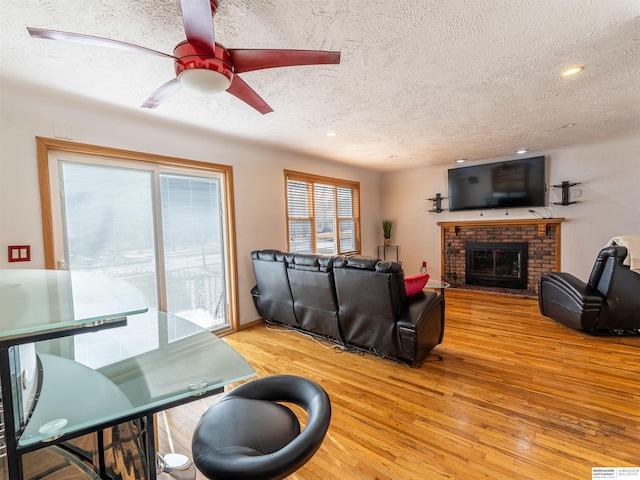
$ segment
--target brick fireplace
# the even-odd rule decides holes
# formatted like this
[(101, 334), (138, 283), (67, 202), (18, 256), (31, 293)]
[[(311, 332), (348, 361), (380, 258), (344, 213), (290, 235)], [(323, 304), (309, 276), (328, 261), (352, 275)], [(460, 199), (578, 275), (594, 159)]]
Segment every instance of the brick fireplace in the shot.
[[(442, 278), (454, 287), (459, 288), (518, 294), (537, 297), (538, 277), (547, 272), (560, 270), (560, 238), (562, 217), (553, 219), (529, 219), (437, 222), (441, 228)], [(526, 268), (527, 276), (526, 288), (519, 289), (471, 285), (466, 283), (465, 273), (466, 253), (465, 246), (466, 242), (476, 242), (493, 243), (502, 242), (527, 243)]]

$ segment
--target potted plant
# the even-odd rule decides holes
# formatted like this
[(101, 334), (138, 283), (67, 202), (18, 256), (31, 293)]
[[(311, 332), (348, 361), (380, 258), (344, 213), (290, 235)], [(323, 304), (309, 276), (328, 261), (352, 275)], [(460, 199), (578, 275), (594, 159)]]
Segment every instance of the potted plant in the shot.
[(384, 219), (382, 222), (383, 233), (384, 237), (384, 246), (389, 246), (390, 244), (391, 229), (393, 224), (393, 221), (388, 219)]

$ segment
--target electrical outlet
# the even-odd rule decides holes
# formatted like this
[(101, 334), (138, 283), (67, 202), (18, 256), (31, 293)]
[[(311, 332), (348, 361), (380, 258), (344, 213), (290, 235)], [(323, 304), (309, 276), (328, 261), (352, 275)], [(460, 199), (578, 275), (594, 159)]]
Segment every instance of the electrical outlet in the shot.
[(581, 189), (572, 189), (571, 192), (571, 197), (576, 198), (581, 196)]

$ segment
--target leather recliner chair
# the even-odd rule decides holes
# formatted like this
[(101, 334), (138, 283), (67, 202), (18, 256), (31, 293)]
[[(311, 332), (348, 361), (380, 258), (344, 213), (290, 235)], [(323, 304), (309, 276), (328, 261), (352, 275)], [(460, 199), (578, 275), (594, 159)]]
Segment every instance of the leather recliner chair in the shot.
[(334, 262), (334, 271), (339, 309), (339, 317), (344, 339), (347, 344), (367, 349), (380, 355), (398, 359), (406, 363), (419, 365), (433, 348), (441, 342), (444, 332), (444, 315), (441, 295), (431, 292), (421, 292), (409, 298), (405, 295), (404, 274), (400, 265), (395, 262), (381, 262), (377, 258), (353, 256), (348, 258), (338, 256)]
[(258, 310), (265, 319), (272, 321), (277, 318), (279, 323), (295, 326), (299, 326), (293, 307), (293, 299), (287, 276), (287, 262), (285, 258), (285, 253), (275, 250), (252, 251), (252, 257), (255, 275), (261, 279), (259, 296), (254, 294), (255, 286), (252, 292), (254, 301)]
[(608, 246), (600, 251), (587, 283), (568, 273), (554, 272), (539, 277), (539, 304), (542, 315), (549, 317), (569, 327), (597, 334), (617, 334), (633, 331), (640, 334), (640, 274), (633, 272), (623, 262), (627, 255), (627, 248), (620, 246)]
[(289, 258), (287, 273), (290, 288), (294, 301), (294, 312), (301, 328), (340, 342), (342, 336), (340, 330), (338, 318), (338, 308), (335, 292), (333, 266), (334, 257), (311, 254), (296, 254)]

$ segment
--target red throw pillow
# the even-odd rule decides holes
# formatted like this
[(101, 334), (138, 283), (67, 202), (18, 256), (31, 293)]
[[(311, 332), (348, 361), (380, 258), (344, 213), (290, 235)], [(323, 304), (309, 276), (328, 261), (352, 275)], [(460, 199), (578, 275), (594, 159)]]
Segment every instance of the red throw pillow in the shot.
[(428, 281), (430, 276), (429, 274), (416, 274), (418, 275), (409, 276), (404, 278), (406, 295), (408, 297), (412, 296), (416, 294), (422, 290)]

